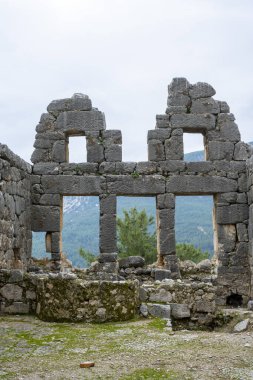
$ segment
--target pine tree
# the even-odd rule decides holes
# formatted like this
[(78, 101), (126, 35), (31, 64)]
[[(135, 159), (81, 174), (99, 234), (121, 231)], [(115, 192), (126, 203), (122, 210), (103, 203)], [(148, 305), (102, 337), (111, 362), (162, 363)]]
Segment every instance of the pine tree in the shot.
[(123, 218), (117, 218), (118, 247), (119, 257), (136, 256), (143, 256), (147, 264), (153, 263), (156, 259), (157, 254), (156, 241), (156, 233), (149, 233), (149, 227), (154, 224), (154, 216), (148, 216), (145, 210), (139, 211), (135, 208), (131, 208), (129, 211), (123, 210), (124, 216)]

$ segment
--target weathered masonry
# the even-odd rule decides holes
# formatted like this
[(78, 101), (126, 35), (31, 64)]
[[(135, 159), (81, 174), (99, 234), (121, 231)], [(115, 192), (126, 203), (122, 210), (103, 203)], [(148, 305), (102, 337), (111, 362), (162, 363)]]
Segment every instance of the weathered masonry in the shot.
[[(252, 150), (249, 144), (241, 142), (238, 128), (226, 102), (214, 100), (215, 90), (205, 82), (192, 85), (184, 78), (174, 78), (168, 88), (168, 100), (165, 114), (156, 116), (156, 124), (153, 130), (148, 131), (148, 162), (122, 162), (122, 141), (121, 130), (107, 130), (104, 114), (93, 106), (87, 95), (75, 94), (71, 98), (52, 101), (47, 108), (48, 113), (43, 113), (37, 127), (31, 166), (18, 158), (4, 146), (0, 146), (0, 167), (1, 171), (0, 204), (1, 219), (0, 224), (0, 258), (2, 268), (28, 268), (31, 255), (31, 231), (45, 231), (46, 251), (51, 252), (53, 270), (61, 270), (62, 197), (69, 195), (100, 196), (100, 251), (98, 272), (117, 273), (118, 269), (116, 237), (116, 208), (117, 196), (156, 196), (157, 218), (158, 255), (157, 266), (163, 270), (167, 277), (180, 278), (180, 272), (175, 250), (175, 195), (212, 195), (214, 199), (214, 210), (213, 215), (215, 238), (215, 256), (217, 271), (216, 283), (217, 287), (216, 302), (221, 305), (226, 304), (226, 298), (232, 294), (242, 295), (244, 304), (252, 297), (253, 261), (252, 233), (253, 219), (253, 165)], [(206, 160), (201, 162), (184, 162), (183, 133), (203, 134)], [(68, 155), (68, 141), (73, 136), (85, 136), (87, 144), (87, 162), (78, 164), (69, 162)]]

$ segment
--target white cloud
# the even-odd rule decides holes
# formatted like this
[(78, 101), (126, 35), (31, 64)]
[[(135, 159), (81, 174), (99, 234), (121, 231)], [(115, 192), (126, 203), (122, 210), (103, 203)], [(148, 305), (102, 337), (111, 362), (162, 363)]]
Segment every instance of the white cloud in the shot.
[(237, 119), (244, 141), (253, 140), (253, 130), (251, 126), (251, 112), (253, 80), (252, 71), (253, 56), (252, 45), (253, 5), (251, 1), (222, 0), (218, 1), (206, 0), (65, 0), (11, 0), (0, 0), (0, 47), (1, 51), (0, 76), (1, 89), (0, 96), (0, 120), (1, 142), (6, 143), (17, 153), (28, 160), (32, 152), (36, 124), (41, 114), (52, 99), (71, 96), (75, 92), (88, 93), (95, 105), (105, 112), (108, 128), (122, 129), (124, 146), (125, 159), (130, 160), (146, 159), (146, 131), (154, 127), (155, 114), (164, 112), (166, 104), (167, 85), (174, 76), (186, 76), (192, 84), (197, 81), (207, 81), (217, 89), (217, 99), (227, 100)]

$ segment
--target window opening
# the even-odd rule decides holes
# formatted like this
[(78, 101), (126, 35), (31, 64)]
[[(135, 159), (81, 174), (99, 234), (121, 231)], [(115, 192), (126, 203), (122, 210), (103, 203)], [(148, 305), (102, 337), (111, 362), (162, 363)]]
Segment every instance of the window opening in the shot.
[(99, 252), (99, 196), (63, 196), (63, 220), (62, 241), (63, 253), (67, 259), (71, 261), (74, 267), (89, 267), (90, 263), (80, 255), (80, 250), (81, 248), (89, 252), (93, 255), (97, 256)]
[[(117, 240), (118, 244), (119, 258), (131, 256), (141, 256), (145, 258), (146, 265), (155, 262), (157, 258), (156, 225), (156, 202), (155, 197), (141, 197), (129, 196), (125, 197), (121, 196), (117, 198)], [(118, 221), (120, 218), (121, 222)]]
[[(213, 257), (214, 249), (214, 244), (213, 213), (213, 196), (176, 196), (175, 225), (176, 233), (177, 253), (184, 251), (179, 255), (185, 256), (184, 260), (200, 261), (205, 258), (195, 252), (188, 257), (187, 248), (181, 245), (183, 244), (191, 245), (195, 248), (207, 253), (209, 258)], [(195, 256), (197, 260), (193, 260)]]
[(46, 245), (45, 240), (46, 232), (32, 232), (32, 257), (35, 258), (35, 261), (38, 260), (42, 263), (43, 261), (46, 265), (48, 263), (51, 257), (50, 253), (47, 253), (46, 250)]
[(202, 134), (198, 133), (184, 133), (183, 135), (184, 151), (184, 160), (190, 162), (205, 161), (206, 159), (204, 144), (204, 137)]
[(86, 141), (86, 137), (84, 136), (69, 136), (68, 141), (68, 153), (67, 155), (69, 164), (70, 163), (80, 163), (87, 162), (87, 154)]

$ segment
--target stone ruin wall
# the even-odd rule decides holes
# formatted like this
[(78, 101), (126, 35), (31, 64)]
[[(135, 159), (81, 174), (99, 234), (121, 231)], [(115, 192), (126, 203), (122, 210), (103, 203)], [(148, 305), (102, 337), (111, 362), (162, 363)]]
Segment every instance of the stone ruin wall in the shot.
[(12, 268), (27, 269), (31, 255), (32, 240), (31, 223), (31, 203), (30, 180), (32, 170), (31, 166), (16, 155), (5, 145), (0, 145), (0, 258), (1, 268), (11, 269)]
[[(95, 195), (100, 197), (100, 254), (97, 272), (117, 273), (118, 269), (116, 237), (116, 208), (117, 196), (156, 196), (157, 211), (158, 266), (164, 273), (164, 277), (176, 279), (181, 277), (175, 250), (175, 196), (186, 195), (214, 195), (214, 207), (215, 257), (217, 265), (217, 277), (215, 283), (217, 287), (216, 303), (225, 306), (227, 296), (234, 294), (241, 294), (245, 305), (251, 295), (252, 263), (252, 188), (251, 184), (252, 172), (251, 146), (240, 141), (240, 133), (227, 104), (213, 99), (216, 91), (209, 85), (203, 82), (192, 85), (184, 78), (175, 78), (168, 88), (168, 99), (166, 113), (162, 115), (157, 115), (155, 129), (148, 131), (148, 162), (122, 162), (122, 139), (120, 130), (106, 130), (104, 114), (92, 106), (91, 101), (86, 95), (76, 94), (71, 98), (51, 102), (48, 107), (48, 113), (42, 114), (40, 121), (36, 128), (35, 149), (32, 155), (33, 168), (16, 158), (15, 164), (8, 161), (6, 154), (1, 154), (1, 158), (17, 169), (23, 181), (17, 177), (16, 181), (26, 191), (12, 194), (12, 179), (6, 180), (3, 175), (4, 170), (1, 166), (1, 183), (9, 183), (2, 191), (0, 199), (25, 199), (26, 205), (24, 211), (14, 211), (11, 217), (12, 201), (5, 218), (9, 224), (14, 226), (16, 220), (16, 231), (24, 231), (17, 236), (28, 237), (18, 240), (14, 234), (8, 238), (8, 245), (1, 245), (2, 266), (7, 268), (13, 265), (14, 253), (18, 249), (20, 253), (18, 257), (25, 267), (31, 255), (31, 231), (44, 231), (46, 235), (46, 250), (51, 253), (54, 270), (60, 270), (61, 264), (62, 197), (69, 195)], [(199, 133), (203, 135), (206, 157), (206, 161), (198, 162), (184, 162), (183, 133)], [(68, 163), (68, 143), (70, 136), (86, 136), (87, 148), (87, 163)], [(31, 194), (29, 190), (29, 177), (31, 182)]]

